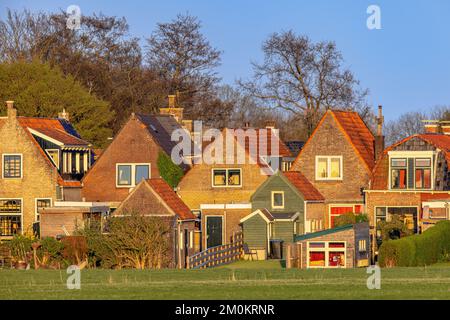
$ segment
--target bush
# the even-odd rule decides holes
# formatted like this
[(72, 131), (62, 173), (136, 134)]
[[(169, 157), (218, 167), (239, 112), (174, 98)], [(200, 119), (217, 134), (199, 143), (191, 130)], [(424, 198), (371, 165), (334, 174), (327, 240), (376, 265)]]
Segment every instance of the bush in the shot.
[(379, 263), (382, 267), (405, 266), (423, 266), (433, 264), (442, 260), (443, 257), (447, 257), (450, 253), (450, 221), (441, 221), (420, 235), (409, 236), (396, 240), (388, 240), (383, 242), (379, 251)]
[(183, 170), (178, 165), (174, 164), (170, 156), (169, 156), (164, 152), (160, 152), (158, 156), (157, 162), (157, 166), (161, 176), (172, 188), (176, 187), (184, 174)]
[(13, 237), (13, 238), (8, 244), (10, 251), (11, 249), (11, 253), (12, 259), (16, 262), (20, 262), (18, 261), (29, 263), (31, 259), (31, 254), (32, 248), (31, 246), (33, 242), (33, 238), (28, 236), (22, 235), (17, 235)]
[(365, 214), (356, 214), (352, 212), (348, 212), (348, 213), (343, 214), (335, 218), (334, 223), (335, 227), (364, 222), (368, 222), (368, 216)]

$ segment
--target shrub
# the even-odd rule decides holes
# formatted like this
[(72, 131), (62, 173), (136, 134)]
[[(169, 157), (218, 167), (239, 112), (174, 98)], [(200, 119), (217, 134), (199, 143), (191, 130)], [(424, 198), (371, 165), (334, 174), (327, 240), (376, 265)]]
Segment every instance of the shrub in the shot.
[(334, 223), (335, 227), (342, 226), (352, 224), (354, 224), (364, 222), (368, 222), (368, 216), (365, 214), (356, 214), (352, 212), (348, 212), (348, 213), (343, 214), (335, 218)]
[(178, 165), (174, 164), (170, 156), (163, 152), (160, 152), (158, 156), (157, 162), (157, 166), (161, 176), (169, 185), (173, 188), (177, 186), (184, 173), (182, 169)]
[(31, 254), (32, 248), (31, 246), (33, 242), (33, 238), (28, 236), (22, 235), (17, 235), (13, 237), (13, 238), (8, 244), (9, 248), (11, 251), (11, 255), (13, 260), (17, 262), (19, 261), (23, 261), (24, 262), (29, 263), (31, 259)]
[(41, 266), (56, 265), (60, 265), (61, 263), (65, 263), (63, 256), (64, 244), (60, 241), (59, 241), (54, 238), (50, 237), (46, 237), (39, 240), (40, 246), (37, 250), (37, 255), (40, 267)]
[(379, 250), (379, 262), (381, 267), (402, 266), (423, 266), (433, 264), (439, 261), (450, 254), (450, 221), (441, 221), (420, 235), (409, 236), (396, 240), (390, 240), (384, 241)]

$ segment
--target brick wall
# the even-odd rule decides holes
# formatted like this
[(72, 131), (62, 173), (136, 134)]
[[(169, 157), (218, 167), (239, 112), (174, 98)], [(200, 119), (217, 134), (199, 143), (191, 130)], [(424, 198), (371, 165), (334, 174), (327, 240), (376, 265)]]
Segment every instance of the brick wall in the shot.
[(56, 200), (56, 191), (57, 171), (44, 156), (39, 148), (31, 139), (30, 135), (21, 127), (16, 118), (12, 117), (6, 120), (3, 126), (0, 127), (0, 172), (3, 172), (2, 161), (2, 154), (9, 153), (23, 154), (23, 177), (20, 179), (3, 179), (0, 173), (0, 198), (11, 199), (22, 198), (22, 211), (23, 215), (22, 222), (22, 231), (27, 232), (32, 232), (32, 225), (35, 220), (35, 198), (51, 198), (53, 202)]
[(159, 172), (157, 166), (157, 160), (160, 148), (147, 131), (146, 127), (142, 123), (136, 119), (130, 119), (121, 130), (88, 173), (83, 180), (82, 196), (88, 201), (115, 202), (124, 200), (129, 193), (129, 188), (116, 188), (116, 163), (151, 163), (151, 177), (159, 177)]
[[(329, 113), (315, 133), (301, 151), (291, 170), (296, 170), (301, 171), (312, 184), (320, 191), (327, 201), (339, 202), (340, 201), (350, 201), (357, 202), (363, 200), (360, 191), (360, 187), (367, 187), (369, 179), (369, 172), (364, 162), (340, 129), (333, 116)], [(315, 175), (315, 160), (317, 155), (330, 156), (343, 156), (343, 181), (317, 181)]]

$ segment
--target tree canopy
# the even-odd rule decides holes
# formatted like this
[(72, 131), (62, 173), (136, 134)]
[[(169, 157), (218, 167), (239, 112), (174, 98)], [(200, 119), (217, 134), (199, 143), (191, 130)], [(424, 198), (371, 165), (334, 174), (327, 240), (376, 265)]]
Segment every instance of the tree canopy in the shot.
[(100, 147), (104, 145), (112, 134), (109, 123), (115, 114), (110, 110), (108, 103), (91, 94), (70, 75), (65, 76), (59, 68), (34, 60), (30, 62), (21, 61), (13, 63), (0, 63), (0, 101), (13, 100), (20, 116), (55, 117), (64, 109), (70, 114), (70, 120), (80, 134), (82, 138)]

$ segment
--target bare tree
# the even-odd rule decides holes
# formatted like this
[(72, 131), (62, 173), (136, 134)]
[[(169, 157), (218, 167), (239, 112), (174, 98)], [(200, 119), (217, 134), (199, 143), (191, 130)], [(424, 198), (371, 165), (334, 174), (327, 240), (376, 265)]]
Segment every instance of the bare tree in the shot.
[(251, 81), (239, 81), (239, 83), (248, 93), (272, 107), (278, 108), (293, 113), (296, 117), (303, 118), (307, 125), (308, 135), (312, 132), (323, 110), (328, 108), (355, 109), (365, 107), (365, 98), (368, 90), (362, 90), (358, 88), (359, 83), (355, 78), (351, 71), (342, 68), (343, 59), (334, 42), (323, 42), (313, 43), (308, 37), (296, 35), (293, 31), (272, 34), (265, 42), (262, 47), (264, 54), (264, 62), (260, 64), (253, 63), (254, 75)]
[(211, 97), (211, 91), (218, 82), (219, 79), (214, 69), (220, 65), (220, 60), (221, 52), (215, 48), (213, 48), (201, 32), (201, 23), (197, 18), (187, 14), (179, 14), (175, 19), (167, 23), (158, 23), (157, 28), (147, 40), (148, 44), (146, 54), (147, 62), (150, 68), (158, 72), (163, 78), (167, 84), (167, 91), (179, 94), (179, 103), (186, 109), (186, 113), (192, 117), (202, 118), (203, 115), (208, 114), (208, 103), (212, 101), (215, 103)]

